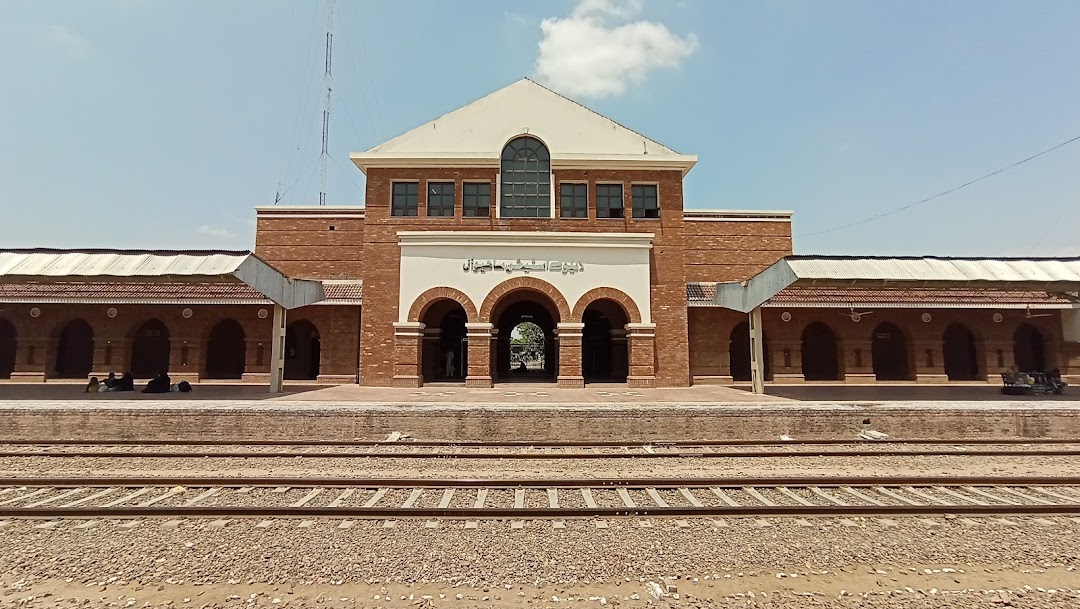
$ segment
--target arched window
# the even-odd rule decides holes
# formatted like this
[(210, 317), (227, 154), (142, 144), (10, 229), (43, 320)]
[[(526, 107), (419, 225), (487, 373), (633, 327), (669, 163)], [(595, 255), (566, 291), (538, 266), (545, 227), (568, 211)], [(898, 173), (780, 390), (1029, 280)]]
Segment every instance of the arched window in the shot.
[(510, 141), (501, 154), (501, 217), (550, 217), (550, 155), (545, 145), (535, 138), (524, 136)]

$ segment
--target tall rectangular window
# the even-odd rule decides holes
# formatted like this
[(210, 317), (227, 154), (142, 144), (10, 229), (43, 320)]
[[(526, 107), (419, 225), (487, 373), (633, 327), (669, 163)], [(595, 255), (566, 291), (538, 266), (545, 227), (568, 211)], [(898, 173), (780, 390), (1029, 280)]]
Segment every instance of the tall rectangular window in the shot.
[(427, 216), (454, 217), (454, 212), (455, 186), (454, 182), (428, 182), (427, 187)]
[(394, 182), (392, 186), (391, 216), (409, 216), (414, 217), (418, 215), (418, 182)]
[(564, 218), (588, 218), (588, 199), (587, 194), (588, 188), (588, 184), (570, 184), (564, 183), (560, 185), (560, 216)]
[(491, 188), (490, 183), (463, 183), (463, 217), (489, 217), (490, 213)]
[(596, 184), (597, 214), (597, 218), (620, 218), (624, 217), (623, 206), (623, 192), (621, 184)]
[(659, 218), (659, 213), (657, 191), (657, 185), (632, 185), (632, 218)]

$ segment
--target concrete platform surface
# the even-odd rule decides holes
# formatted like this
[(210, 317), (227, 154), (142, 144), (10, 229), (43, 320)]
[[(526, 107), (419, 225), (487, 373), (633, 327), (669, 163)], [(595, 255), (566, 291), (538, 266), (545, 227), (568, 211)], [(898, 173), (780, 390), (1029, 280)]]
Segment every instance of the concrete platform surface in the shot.
[(694, 404), (747, 404), (804, 402), (827, 403), (867, 403), (931, 401), (936, 402), (972, 402), (1035, 403), (1080, 402), (1080, 387), (1062, 396), (1006, 396), (995, 386), (984, 384), (933, 386), (908, 384), (872, 385), (821, 384), (767, 385), (765, 395), (754, 395), (748, 388), (707, 385), (679, 388), (631, 389), (624, 384), (591, 384), (582, 389), (561, 389), (553, 385), (536, 383), (500, 384), (491, 389), (472, 389), (457, 385), (433, 385), (412, 389), (342, 385), (288, 384), (283, 394), (271, 394), (265, 385), (208, 383), (195, 384), (192, 393), (146, 394), (137, 392), (82, 394), (83, 383), (65, 382), (33, 383), (16, 383), (0, 382), (0, 401), (65, 401), (73, 404), (156, 401), (175, 403), (204, 403), (208, 401), (291, 401), (330, 404), (517, 404), (587, 404), (610, 403), (625, 405)]

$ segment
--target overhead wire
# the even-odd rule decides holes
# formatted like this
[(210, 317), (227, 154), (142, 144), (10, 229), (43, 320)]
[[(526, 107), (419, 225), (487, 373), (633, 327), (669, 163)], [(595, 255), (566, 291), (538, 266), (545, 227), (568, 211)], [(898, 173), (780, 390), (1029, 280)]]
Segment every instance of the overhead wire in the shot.
[(795, 238), (815, 236), (834, 232), (868, 223), (912, 208), (934, 200), (952, 193), (1004, 172), (1042, 156), (1046, 154), (1080, 140), (1079, 135), (1023, 159), (962, 184), (915, 202), (850, 223), (819, 231), (795, 235)]

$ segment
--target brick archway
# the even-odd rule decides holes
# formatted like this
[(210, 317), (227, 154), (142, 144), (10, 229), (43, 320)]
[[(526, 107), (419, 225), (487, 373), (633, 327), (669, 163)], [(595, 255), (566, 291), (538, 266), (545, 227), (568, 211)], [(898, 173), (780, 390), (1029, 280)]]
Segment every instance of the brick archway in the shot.
[(601, 299), (607, 299), (619, 303), (627, 315), (630, 323), (641, 323), (641, 318), (639, 310), (635, 302), (625, 293), (618, 289), (607, 287), (600, 287), (587, 292), (580, 297), (574, 307), (572, 315), (572, 321), (580, 321), (587, 307), (595, 301)]
[(509, 293), (519, 290), (532, 290), (537, 291), (547, 296), (556, 307), (560, 317), (558, 321), (565, 322), (571, 321), (571, 310), (563, 295), (550, 283), (534, 277), (521, 276), (509, 279), (497, 285), (486, 297), (479, 313), (479, 321), (486, 323), (491, 323), (491, 315), (499, 301)]
[(477, 312), (474, 304), (468, 296), (459, 290), (448, 287), (438, 287), (429, 289), (416, 298), (410, 309), (407, 319), (410, 322), (419, 322), (429, 306), (439, 300), (444, 299), (451, 299), (460, 304), (465, 311), (469, 322), (474, 322), (478, 320)]

